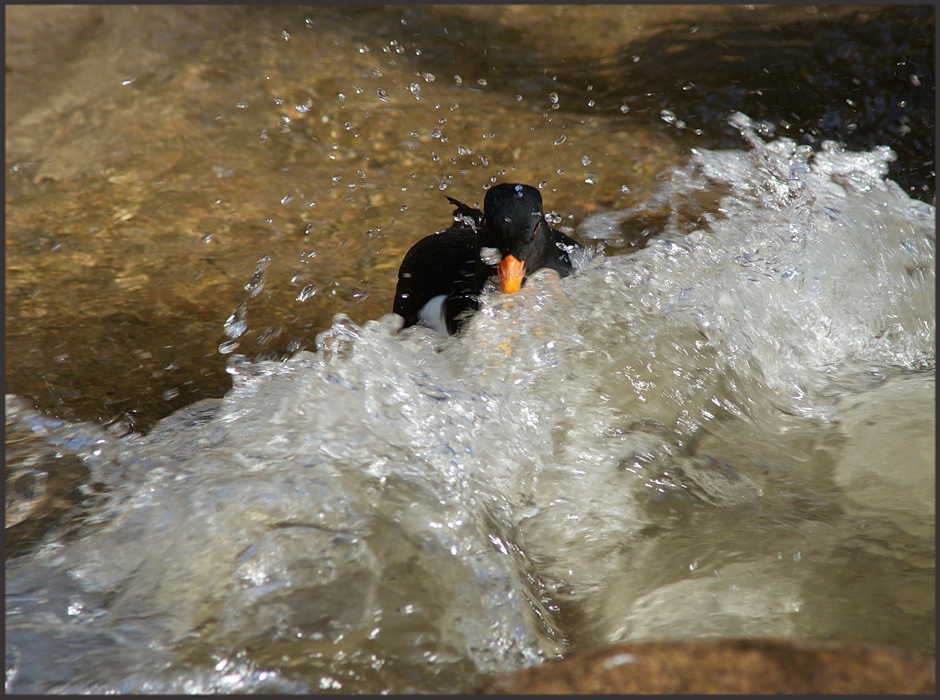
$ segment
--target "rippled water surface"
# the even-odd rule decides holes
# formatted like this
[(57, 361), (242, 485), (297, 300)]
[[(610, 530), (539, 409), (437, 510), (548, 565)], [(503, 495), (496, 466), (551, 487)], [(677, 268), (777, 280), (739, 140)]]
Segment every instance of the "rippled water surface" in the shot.
[[(934, 79), (919, 68), (921, 14), (860, 17), (858, 9), (428, 7), (416, 8), (119, 8), (110, 20), (72, 9), (72, 73), (36, 83), (32, 108), (21, 99), (8, 109), (7, 390), (7, 689), (19, 692), (451, 692), (576, 649), (627, 640), (767, 636), (865, 642), (934, 651), (935, 214), (932, 176), (918, 175), (917, 106)], [(866, 128), (870, 142), (832, 141), (821, 116), (801, 123), (755, 109), (729, 116), (725, 93), (681, 101), (690, 74), (664, 78), (659, 89), (634, 90), (629, 66), (657, 61), (653, 37), (681, 31), (713, 38), (744, 22), (839, 39), (828, 54), (856, 65), (886, 37), (904, 58), (903, 90), (886, 78), (879, 93), (904, 92), (913, 111), (892, 102)], [(502, 179), (541, 184), (546, 204), (589, 249), (568, 279), (537, 275), (513, 298), (488, 297), (462, 337), (445, 339), (417, 327), (401, 331), (389, 310), (397, 263), (414, 240), (448, 223), (445, 194), (479, 205), (485, 185)], [(8, 92), (33, 36), (22, 23), (8, 30)], [(842, 106), (824, 113), (830, 125), (853, 118)], [(67, 53), (69, 36), (47, 49)]]

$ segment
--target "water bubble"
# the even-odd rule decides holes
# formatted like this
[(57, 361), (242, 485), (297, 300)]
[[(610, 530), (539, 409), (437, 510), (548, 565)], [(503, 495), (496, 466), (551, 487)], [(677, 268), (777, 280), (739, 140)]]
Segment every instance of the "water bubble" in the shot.
[(453, 77), (455, 82), (458, 86), (463, 84), (462, 83), (462, 79), (460, 75), (456, 74)]
[(481, 86), (487, 86), (488, 83), (487, 83), (486, 79), (482, 78), (481, 78), (477, 80), (477, 83)]
[(289, 41), (290, 37), (290, 33), (286, 30), (282, 30), (280, 34), (281, 38), (286, 41)]
[(593, 107), (595, 106), (595, 102), (592, 98), (592, 100), (589, 100), (587, 104), (588, 107)]
[(281, 205), (285, 205), (289, 203), (293, 200), (293, 196), (291, 195), (284, 195), (280, 200)]
[(381, 78), (384, 76), (383, 75), (381, 71), (378, 67), (373, 67), (370, 71), (370, 75), (375, 78)]
[(433, 82), (437, 79), (436, 78), (433, 73), (426, 72), (422, 73), (421, 72), (421, 77), (427, 82), (429, 83)]
[(592, 163), (592, 160), (586, 155), (585, 155), (581, 157), (580, 162), (582, 166), (586, 167)]
[(180, 395), (180, 390), (174, 387), (164, 392), (160, 397), (165, 401), (170, 401), (176, 398)]
[(629, 112), (630, 108), (627, 104), (623, 103), (619, 108), (621, 112), (625, 114)]
[(420, 96), (421, 88), (420, 83), (414, 82), (408, 86), (408, 90), (417, 98), (421, 97)]
[(457, 149), (458, 154), (461, 155), (470, 155), (472, 154), (472, 150), (470, 148), (463, 146), (459, 146)]
[(537, 184), (538, 189), (542, 189), (547, 186), (548, 183), (546, 181), (542, 181)]
[(430, 136), (433, 138), (441, 138), (442, 134), (441, 130), (436, 128), (430, 132)]
[(630, 189), (627, 185), (621, 185), (620, 191), (624, 194), (629, 193)]
[(389, 101), (389, 97), (386, 91), (381, 88), (377, 88), (377, 94), (378, 98), (382, 101), (387, 102)]
[(562, 134), (552, 143), (557, 146), (562, 144), (563, 143), (567, 140), (566, 134)]
[(555, 92), (551, 92), (549, 96), (549, 99), (552, 104), (558, 104), (559, 100), (559, 95)]

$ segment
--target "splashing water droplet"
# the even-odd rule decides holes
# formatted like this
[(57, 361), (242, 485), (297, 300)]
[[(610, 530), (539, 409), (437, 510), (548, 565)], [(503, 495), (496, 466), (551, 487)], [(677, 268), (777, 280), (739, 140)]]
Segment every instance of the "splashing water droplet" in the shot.
[(219, 354), (229, 354), (239, 347), (239, 344), (237, 340), (230, 340), (222, 342), (218, 347)]
[(493, 266), (497, 265), (502, 259), (502, 255), (498, 248), (488, 247), (482, 247), (480, 250), (480, 259), (485, 265)]
[(301, 302), (305, 302), (309, 298), (315, 295), (319, 290), (317, 286), (312, 284), (308, 284), (300, 291), (296, 299)]
[[(244, 300), (228, 318), (223, 325), (223, 330), (226, 336), (233, 340), (244, 334), (247, 329), (246, 316), (247, 308)], [(220, 353), (222, 351), (220, 345)]]
[(663, 109), (660, 113), (661, 118), (667, 123), (679, 129), (686, 129), (686, 123), (675, 115), (675, 113), (667, 109)]
[(250, 280), (246, 283), (245, 288), (248, 292), (250, 297), (255, 297), (262, 291), (266, 282), (266, 270), (271, 261), (271, 257), (267, 255), (260, 257), (256, 264), (255, 270)]

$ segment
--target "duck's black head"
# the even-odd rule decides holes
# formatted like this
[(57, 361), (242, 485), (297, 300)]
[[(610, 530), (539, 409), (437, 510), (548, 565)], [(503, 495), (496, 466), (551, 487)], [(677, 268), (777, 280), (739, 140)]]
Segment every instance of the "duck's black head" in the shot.
[(504, 183), (489, 188), (484, 199), (484, 230), (482, 240), (484, 247), (498, 249), (501, 259), (497, 266), (498, 275), (501, 291), (511, 293), (519, 290), (525, 275), (541, 268), (552, 254), (553, 242), (549, 227), (544, 218), (542, 198), (538, 190), (528, 185)]

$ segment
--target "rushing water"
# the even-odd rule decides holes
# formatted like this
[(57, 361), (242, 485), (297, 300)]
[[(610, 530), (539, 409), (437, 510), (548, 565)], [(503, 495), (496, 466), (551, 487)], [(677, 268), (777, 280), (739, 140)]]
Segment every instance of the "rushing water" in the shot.
[[(7, 683), (14, 692), (449, 692), (577, 648), (635, 639), (763, 636), (847, 640), (934, 650), (934, 522), (935, 210), (885, 178), (891, 151), (850, 152), (830, 142), (813, 149), (785, 138), (762, 138), (746, 116), (733, 117), (746, 146), (722, 151), (697, 150), (637, 209), (588, 217), (577, 234), (597, 244), (568, 279), (537, 275), (518, 296), (487, 298), (463, 336), (445, 339), (418, 327), (400, 331), (392, 314), (358, 324), (341, 315), (317, 339), (316, 352), (299, 351), (284, 362), (229, 356), (230, 392), (178, 410), (145, 435), (118, 435), (94, 424), (49, 419), (14, 396), (7, 396), (7, 431), (30, 457), (17, 464), (24, 480), (71, 459), (87, 467), (93, 485), (81, 527), (7, 563)], [(672, 211), (658, 235), (632, 254), (606, 254), (602, 247), (637, 210)]]

